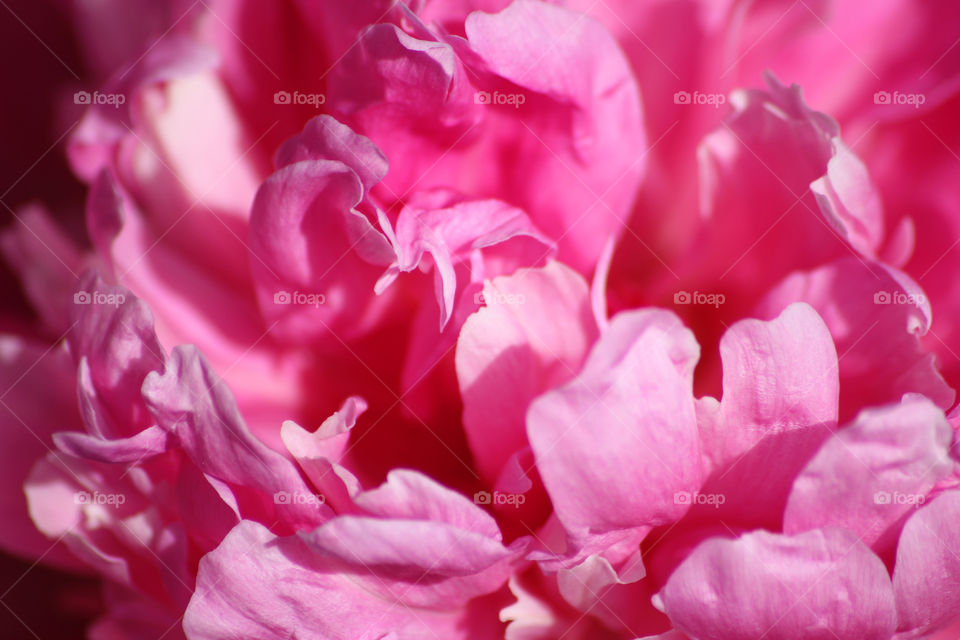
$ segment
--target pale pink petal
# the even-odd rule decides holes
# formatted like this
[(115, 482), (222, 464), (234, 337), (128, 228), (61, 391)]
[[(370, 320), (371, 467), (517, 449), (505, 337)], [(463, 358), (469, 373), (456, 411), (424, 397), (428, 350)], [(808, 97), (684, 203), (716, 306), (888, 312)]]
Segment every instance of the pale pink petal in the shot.
[[(557, 514), (575, 545), (588, 543), (593, 536), (642, 534), (643, 529), (678, 520), (690, 506), (675, 501), (676, 493), (697, 491), (701, 483), (700, 452), (692, 391), (692, 373), (700, 352), (694, 337), (671, 312), (653, 310), (619, 313), (595, 346), (578, 376), (572, 381), (535, 399), (527, 413), (527, 429), (539, 470)], [(583, 464), (583, 451), (590, 451), (590, 465)]]
[(864, 640), (890, 640), (896, 625), (892, 587), (884, 563), (853, 535), (841, 529), (827, 528), (788, 537), (759, 530), (732, 540), (713, 538), (699, 545), (671, 576), (659, 596), (665, 611), (678, 629), (699, 640), (796, 639), (860, 638)]
[(953, 621), (960, 615), (960, 592), (956, 586), (960, 580), (960, 565), (958, 531), (956, 524), (960, 519), (960, 491), (949, 491), (936, 498), (913, 514), (904, 525), (897, 550), (893, 578), (899, 631), (920, 633), (936, 629)]
[(196, 591), (184, 616), (184, 628), (190, 640), (231, 640), (235, 638), (260, 638), (264, 640), (287, 640), (292, 637), (311, 637), (348, 640), (380, 640), (393, 631), (399, 640), (416, 640), (435, 637), (456, 639), (471, 637), (463, 626), (462, 611), (417, 609), (372, 594), (355, 583), (350, 576), (332, 571), (329, 560), (313, 552), (299, 537), (277, 538), (261, 525), (245, 520), (236, 526), (220, 546), (201, 560)]
[(952, 471), (955, 465), (948, 453), (953, 434), (941, 410), (921, 396), (907, 396), (900, 405), (864, 410), (852, 424), (832, 436), (797, 477), (784, 513), (784, 532), (789, 534), (830, 525), (845, 527), (868, 545), (895, 540), (896, 530), (888, 530), (923, 503), (936, 483)]
[(597, 329), (591, 314), (587, 285), (583, 278), (560, 263), (552, 262), (541, 269), (522, 270), (511, 276), (502, 276), (485, 283), (480, 299), (484, 305), (464, 323), (456, 349), (456, 369), (464, 405), (463, 423), (479, 471), (488, 483), (494, 482), (510, 455), (527, 445), (525, 419), (528, 404), (539, 394), (571, 379), (580, 368), (590, 346), (597, 337)]

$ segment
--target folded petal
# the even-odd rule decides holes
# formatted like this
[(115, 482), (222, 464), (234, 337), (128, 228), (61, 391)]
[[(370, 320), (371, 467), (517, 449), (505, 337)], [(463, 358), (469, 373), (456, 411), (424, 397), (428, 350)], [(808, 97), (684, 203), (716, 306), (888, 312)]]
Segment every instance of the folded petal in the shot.
[(842, 357), (839, 361), (841, 395), (839, 420), (847, 421), (865, 407), (899, 402), (905, 393), (922, 393), (945, 411), (953, 405), (955, 394), (938, 372), (935, 356), (923, 348), (919, 339), (928, 331), (932, 319), (930, 305), (920, 286), (903, 273), (880, 263), (869, 263), (850, 258), (833, 262), (809, 272), (800, 272), (789, 276), (773, 289), (759, 305), (756, 312), (759, 317), (771, 318), (792, 302), (805, 301), (816, 309), (826, 324)]
[(195, 593), (184, 615), (184, 628), (190, 640), (226, 640), (240, 637), (285, 640), (294, 637), (352, 640), (380, 640), (392, 632), (398, 640), (413, 640), (427, 637), (466, 638), (461, 611), (418, 609), (374, 595), (354, 582), (350, 575), (336, 572), (322, 555), (316, 554), (298, 537), (278, 538), (257, 522), (243, 521), (235, 527), (219, 547), (201, 559)]
[(169, 433), (158, 426), (154, 425), (128, 438), (109, 440), (76, 432), (61, 432), (54, 434), (53, 440), (60, 450), (73, 456), (109, 463), (122, 463), (137, 462), (164, 452), (169, 448)]
[[(557, 514), (575, 545), (586, 543), (592, 536), (635, 532), (679, 519), (689, 507), (674, 500), (676, 492), (698, 490), (701, 480), (699, 444), (692, 391), (692, 373), (700, 350), (691, 332), (670, 311), (642, 310), (616, 315), (574, 380), (535, 399), (527, 413), (527, 429), (538, 467)], [(589, 453), (591, 464), (583, 464), (584, 451)]]
[(123, 437), (135, 434), (150, 421), (141, 397), (141, 386), (148, 373), (162, 370), (166, 354), (155, 333), (152, 313), (145, 303), (137, 298), (127, 289), (106, 284), (99, 276), (90, 275), (82, 282), (80, 290), (74, 294), (74, 317), (76, 321), (67, 337), (73, 357), (80, 363), (83, 375), (81, 379), (81, 404), (100, 409), (91, 413), (87, 427), (93, 433)]
[[(532, 108), (525, 118), (533, 124), (518, 127), (511, 137), (509, 125), (503, 127), (504, 143), (524, 149), (516, 158), (537, 158), (511, 170), (509, 180), (521, 199), (515, 201), (528, 211), (536, 224), (559, 243), (561, 259), (585, 273), (597, 262), (609, 237), (618, 235), (626, 220), (645, 165), (646, 138), (638, 86), (627, 60), (609, 32), (592, 18), (566, 8), (538, 2), (514, 2), (498, 13), (473, 12), (465, 21), (464, 28), (470, 47), (481, 57), (486, 69), (511, 83), (498, 89), (507, 93), (521, 88)], [(559, 104), (534, 101), (536, 93)], [(569, 129), (558, 128), (558, 118)]]
[[(231, 485), (237, 491), (243, 513), (271, 523), (278, 522), (283, 526), (296, 528), (318, 524), (331, 514), (330, 508), (321, 502), (307, 499), (314, 495), (302, 478), (294, 463), (257, 440), (248, 430), (229, 390), (213, 373), (200, 353), (192, 346), (179, 346), (173, 350), (163, 373), (152, 372), (143, 384), (143, 395), (158, 424), (173, 435), (179, 445), (203, 472)], [(282, 499), (284, 491), (294, 498)]]
[(541, 269), (522, 270), (511, 276), (501, 276), (485, 283), (481, 296), (484, 305), (464, 323), (456, 349), (456, 369), (464, 405), (463, 423), (475, 460), (484, 479), (492, 484), (510, 456), (526, 445), (525, 415), (529, 404), (537, 395), (572, 378), (579, 369), (598, 332), (590, 312), (588, 288), (582, 277), (560, 263), (552, 262)]
[(901, 404), (863, 411), (851, 425), (833, 435), (809, 462), (794, 483), (784, 514), (783, 531), (788, 534), (833, 525), (844, 527), (855, 534), (867, 545), (872, 545), (897, 532), (888, 530), (923, 503), (937, 482), (952, 472), (956, 464), (948, 455), (953, 433), (941, 410), (924, 397), (908, 395)]
[(387, 239), (363, 214), (354, 209), (364, 197), (363, 185), (356, 172), (344, 163), (330, 160), (306, 160), (282, 167), (262, 184), (254, 201), (251, 216), (251, 264), (256, 282), (261, 308), (267, 320), (279, 323), (277, 329), (282, 335), (302, 341), (334, 332), (346, 336), (361, 329), (366, 312), (379, 300), (370, 294), (382, 267), (372, 264), (363, 258), (393, 255)]
[(474, 597), (492, 592), (504, 584), (511, 570), (511, 559), (516, 558), (519, 549), (509, 549), (503, 546), (499, 529), (492, 517), (464, 496), (445, 488), (417, 472), (397, 470), (391, 472), (383, 486), (356, 496), (356, 505), (371, 515), (340, 516), (312, 531), (300, 534), (310, 547), (333, 561), (371, 591), (413, 606), (440, 607), (461, 606)]
[(857, 638), (876, 640), (889, 640), (895, 630), (896, 616), (890, 579), (881, 560), (851, 534), (841, 529), (828, 528), (791, 536), (756, 531), (732, 540), (714, 538), (700, 544), (673, 573), (658, 596), (665, 611), (678, 629), (697, 640), (800, 639)]
[(789, 306), (779, 317), (768, 322), (752, 319), (740, 321), (730, 327), (721, 339), (720, 350), (723, 366), (723, 395), (719, 404), (709, 396), (698, 400), (698, 418), (704, 453), (705, 479), (698, 498), (688, 497), (694, 507), (692, 514), (726, 521), (748, 527), (778, 527), (795, 476), (837, 424), (837, 358), (832, 340), (822, 319), (807, 304)]

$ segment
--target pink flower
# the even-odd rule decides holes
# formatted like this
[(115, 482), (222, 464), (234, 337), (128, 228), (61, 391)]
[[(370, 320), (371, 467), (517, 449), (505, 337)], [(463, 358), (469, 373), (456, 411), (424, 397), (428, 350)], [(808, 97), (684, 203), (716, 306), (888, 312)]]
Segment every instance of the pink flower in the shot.
[(954, 328), (957, 213), (957, 9), (946, 3), (780, 2), (554, 2), (527, 0), (262, 4), (244, 0), (64, 3), (83, 67), (70, 87), (48, 80), (64, 118), (79, 113), (57, 154), (83, 183), (83, 205), (69, 191), (16, 201), (0, 249), (32, 311), (4, 310), (0, 338), (3, 550), (97, 582), (97, 613), (86, 633), (96, 640), (145, 638), (540, 639), (948, 638), (958, 633), (960, 478), (957, 450), (960, 333)]

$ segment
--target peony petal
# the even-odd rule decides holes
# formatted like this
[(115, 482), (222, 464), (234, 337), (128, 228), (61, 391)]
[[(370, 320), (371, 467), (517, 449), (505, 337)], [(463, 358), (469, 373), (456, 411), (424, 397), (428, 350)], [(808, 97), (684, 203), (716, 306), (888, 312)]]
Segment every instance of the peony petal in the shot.
[[(527, 414), (527, 429), (539, 470), (558, 517), (576, 544), (601, 534), (637, 531), (679, 519), (689, 507), (674, 500), (678, 491), (694, 491), (700, 487), (700, 454), (692, 391), (692, 372), (700, 352), (694, 337), (671, 312), (653, 310), (619, 313), (596, 345), (575, 380), (534, 400)], [(590, 452), (590, 465), (582, 464), (584, 451)]]
[(243, 493), (242, 510), (271, 523), (279, 521), (294, 528), (318, 524), (331, 515), (330, 507), (307, 498), (314, 495), (300, 475), (294, 463), (267, 447), (250, 434), (228, 389), (212, 372), (203, 357), (193, 346), (178, 346), (172, 351), (165, 372), (152, 372), (143, 383), (143, 395), (159, 425), (176, 437), (178, 443), (203, 472), (238, 488), (251, 489)]
[(960, 540), (956, 524), (960, 519), (960, 491), (947, 491), (914, 513), (905, 523), (897, 550), (893, 578), (899, 631), (922, 633), (941, 627), (957, 619), (960, 608), (960, 593), (956, 586), (960, 580)]
[(784, 532), (789, 534), (830, 525), (845, 527), (868, 545), (873, 545), (883, 538), (898, 533), (889, 529), (923, 503), (936, 484), (953, 470), (955, 465), (948, 453), (953, 433), (941, 410), (922, 396), (907, 396), (900, 405), (864, 410), (852, 424), (832, 436), (807, 465), (795, 481), (784, 515)]
[(278, 538), (258, 523), (243, 521), (227, 536), (219, 547), (201, 559), (195, 593), (184, 615), (184, 628), (190, 640), (230, 640), (241, 637), (268, 640), (287, 640), (292, 637), (326, 638), (332, 640), (378, 640), (393, 631), (400, 640), (412, 640), (435, 636), (454, 639), (467, 637), (466, 632), (458, 628), (462, 623), (456, 611), (414, 609), (394, 601), (381, 599), (355, 584), (350, 576), (332, 571), (328, 561), (313, 552), (298, 537)]
[(809, 272), (795, 273), (776, 286), (758, 306), (757, 315), (766, 318), (774, 316), (793, 301), (805, 301), (817, 310), (831, 332), (838, 352), (844, 355), (839, 361), (840, 386), (843, 390), (839, 416), (842, 421), (851, 419), (862, 407), (899, 402), (904, 393), (919, 393), (929, 398), (938, 406), (946, 410), (953, 405), (955, 394), (938, 372), (934, 356), (922, 348), (919, 338), (928, 331), (931, 320), (930, 306), (921, 288), (904, 273), (878, 263), (865, 263), (853, 258), (831, 263)]
[(328, 115), (321, 115), (308, 121), (301, 133), (285, 142), (277, 151), (275, 161), (277, 167), (284, 167), (298, 162), (310, 160), (327, 160), (340, 162), (348, 166), (357, 174), (366, 193), (386, 176), (388, 169), (388, 160), (376, 145), (367, 137), (357, 134), (350, 128)]
[(109, 440), (76, 432), (60, 432), (53, 435), (54, 442), (60, 450), (75, 457), (86, 458), (100, 462), (111, 463), (124, 463), (137, 462), (164, 452), (169, 448), (170, 434), (158, 426), (154, 425), (128, 438)]
[(891, 583), (883, 563), (853, 535), (841, 529), (827, 528), (792, 536), (757, 531), (733, 540), (713, 538), (701, 543), (672, 574), (658, 597), (676, 627), (697, 640), (745, 640), (763, 637), (772, 640), (855, 638), (866, 640), (889, 640), (894, 632), (896, 621)]
[(581, 366), (590, 344), (596, 339), (597, 330), (591, 314), (588, 289), (582, 277), (560, 263), (552, 262), (541, 269), (522, 270), (511, 276), (502, 276), (486, 283), (481, 298), (485, 305), (465, 322), (457, 343), (456, 360), (457, 374), (464, 405), (463, 422), (472, 451), (482, 476), (490, 486), (512, 454), (526, 445), (525, 415), (530, 402), (539, 394), (570, 379)]
[(344, 163), (327, 160), (308, 160), (289, 165), (276, 172), (261, 185), (254, 202), (250, 220), (252, 262), (261, 308), (269, 321), (281, 323), (276, 327), (281, 334), (299, 340), (314, 338), (333, 331), (346, 337), (362, 328), (364, 313), (375, 300), (370, 294), (381, 269), (363, 259), (354, 246), (370, 244), (373, 255), (393, 255), (386, 238), (361, 214), (353, 210), (363, 199), (363, 186), (357, 174)]

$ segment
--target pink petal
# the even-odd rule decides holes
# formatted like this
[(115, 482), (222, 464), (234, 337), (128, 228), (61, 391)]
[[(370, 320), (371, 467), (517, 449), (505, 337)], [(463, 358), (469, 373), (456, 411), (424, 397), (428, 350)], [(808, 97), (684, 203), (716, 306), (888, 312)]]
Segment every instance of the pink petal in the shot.
[(454, 639), (467, 637), (457, 611), (416, 609), (372, 594), (355, 583), (349, 575), (332, 571), (330, 562), (312, 551), (297, 537), (279, 538), (257, 523), (243, 521), (227, 536), (219, 547), (201, 560), (195, 593), (184, 615), (184, 628), (190, 640), (230, 640), (241, 637), (268, 640), (287, 640), (292, 637), (317, 637), (347, 640), (378, 640), (393, 631), (402, 640), (439, 636)]
[(700, 489), (699, 504), (690, 496), (694, 514), (751, 527), (763, 526), (778, 527), (793, 480), (830, 432), (836, 428), (838, 387), (836, 353), (830, 336), (821, 318), (807, 304), (789, 306), (778, 318), (768, 322), (751, 319), (740, 321), (730, 327), (721, 339), (720, 350), (723, 363), (723, 396), (719, 405), (711, 396), (698, 400), (698, 420), (705, 455), (704, 462), (707, 478)]
[[(527, 414), (527, 429), (539, 470), (558, 517), (577, 544), (603, 534), (625, 535), (679, 519), (689, 507), (674, 500), (678, 491), (694, 491), (700, 487), (700, 452), (692, 391), (692, 372), (700, 352), (694, 337), (671, 312), (642, 310), (615, 315), (608, 329), (594, 347), (581, 372), (573, 381), (534, 400)], [(583, 464), (584, 452), (589, 452), (590, 465)]]
[(486, 283), (482, 294), (483, 306), (465, 322), (457, 344), (456, 359), (457, 374), (464, 405), (463, 423), (478, 469), (488, 484), (493, 484), (510, 455), (527, 445), (525, 421), (527, 406), (537, 395), (572, 378), (580, 368), (589, 347), (597, 337), (597, 330), (591, 314), (588, 289), (582, 277), (560, 263), (552, 262), (542, 269), (522, 270), (511, 276), (502, 276)]
[[(276, 328), (282, 335), (299, 340), (315, 338), (333, 331), (346, 336), (360, 330), (365, 311), (371, 306), (373, 286), (381, 268), (367, 262), (355, 248), (369, 245), (372, 255), (392, 255), (386, 239), (361, 213), (354, 210), (364, 196), (361, 180), (346, 164), (328, 160), (309, 160), (289, 165), (276, 172), (262, 184), (253, 205), (251, 216), (251, 237), (252, 265), (262, 311), (269, 321), (281, 323)], [(297, 294), (314, 297), (314, 301), (294, 299)]]
[[(173, 349), (163, 374), (151, 373), (143, 383), (143, 395), (159, 425), (176, 437), (178, 444), (203, 472), (231, 485), (240, 491), (241, 507), (245, 514), (272, 523), (279, 521), (286, 526), (298, 527), (318, 524), (331, 515), (330, 509), (324, 504), (306, 500), (313, 493), (303, 480), (293, 462), (267, 447), (250, 434), (229, 390), (212, 372), (202, 355), (194, 347), (180, 346)], [(278, 500), (276, 495), (285, 492), (300, 499)]]
[(370, 139), (355, 132), (329, 115), (320, 115), (308, 121), (301, 133), (285, 142), (278, 150), (275, 157), (276, 167), (283, 167), (306, 160), (329, 160), (341, 162), (351, 168), (359, 177), (364, 189), (368, 191), (386, 176), (388, 169), (388, 160), (380, 150)]
[(893, 578), (899, 632), (926, 632), (944, 626), (957, 618), (960, 610), (960, 593), (956, 586), (960, 580), (960, 561), (957, 554), (960, 544), (956, 522), (960, 521), (960, 491), (949, 491), (939, 496), (913, 514), (904, 525), (897, 550)]
[(853, 535), (841, 529), (827, 528), (788, 537), (759, 530), (732, 540), (713, 538), (699, 545), (671, 576), (658, 597), (676, 627), (697, 640), (731, 640), (765, 638), (776, 640), (851, 638), (890, 640), (896, 624), (891, 583), (883, 563)]
[(954, 463), (948, 454), (953, 433), (941, 410), (924, 397), (908, 395), (900, 405), (864, 410), (852, 424), (832, 436), (797, 477), (784, 514), (784, 532), (788, 534), (831, 525), (844, 527), (855, 534), (868, 546), (896, 532), (887, 530), (922, 504), (937, 482), (953, 471)]
[(50, 348), (41, 343), (2, 333), (0, 337), (0, 386), (5, 390), (0, 407), (0, 481), (6, 489), (0, 495), (0, 546), (6, 552), (33, 559), (43, 556), (49, 564), (70, 568), (82, 566), (61, 544), (51, 549), (51, 542), (38, 530), (31, 517), (23, 489), (34, 463), (52, 450), (51, 433), (56, 428), (79, 423), (69, 355), (64, 348)]
[(866, 263), (852, 258), (831, 263), (809, 272), (796, 273), (786, 278), (757, 306), (758, 317), (772, 317), (793, 301), (805, 301), (816, 309), (830, 330), (839, 353), (845, 354), (839, 361), (840, 384), (842, 389), (840, 420), (850, 420), (862, 407), (899, 402), (904, 393), (919, 393), (931, 399), (937, 406), (946, 409), (953, 405), (955, 394), (939, 374), (934, 356), (921, 347), (920, 337), (927, 332), (931, 322), (930, 306), (920, 286), (903, 273), (878, 263)]
[[(529, 153), (517, 157), (543, 157), (517, 168), (522, 177), (520, 205), (530, 213), (535, 223), (559, 243), (561, 259), (584, 272), (595, 264), (610, 236), (618, 235), (625, 221), (645, 164), (646, 137), (642, 126), (643, 116), (636, 81), (621, 50), (607, 31), (598, 22), (575, 11), (539, 2), (514, 2), (497, 14), (473, 12), (463, 25), (471, 48), (492, 72), (512, 83), (501, 88), (507, 91), (520, 87), (531, 103), (536, 93), (574, 107), (569, 130), (558, 134), (534, 119), (532, 125), (518, 128), (512, 144), (525, 144)], [(545, 105), (538, 108), (537, 115), (547, 116), (551, 109)]]
[(325, 556), (338, 561), (370, 590), (411, 605), (428, 607), (461, 606), (469, 599), (496, 590), (504, 583), (510, 571), (510, 561), (517, 553), (502, 546), (500, 531), (492, 517), (462, 495), (447, 489), (417, 472), (394, 470), (381, 487), (358, 495), (355, 500), (358, 507), (378, 517), (356, 516), (340, 516), (310, 532), (300, 533), (308, 545)]
[(76, 432), (61, 432), (54, 434), (53, 439), (58, 449), (75, 457), (86, 458), (105, 463), (122, 463), (137, 462), (164, 452), (169, 448), (169, 434), (158, 426), (154, 425), (128, 438), (109, 440)]

